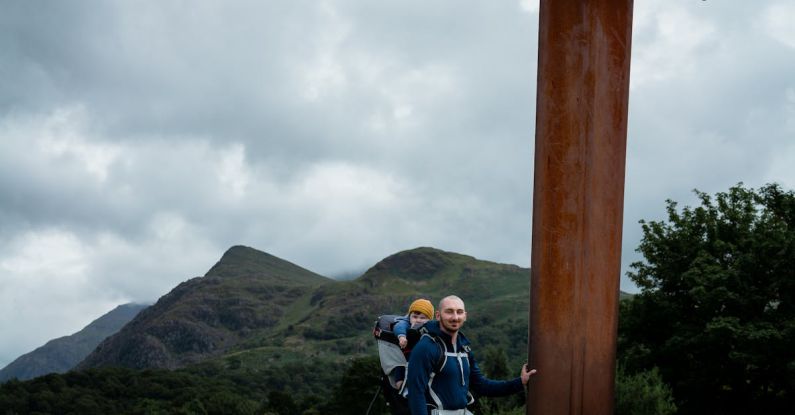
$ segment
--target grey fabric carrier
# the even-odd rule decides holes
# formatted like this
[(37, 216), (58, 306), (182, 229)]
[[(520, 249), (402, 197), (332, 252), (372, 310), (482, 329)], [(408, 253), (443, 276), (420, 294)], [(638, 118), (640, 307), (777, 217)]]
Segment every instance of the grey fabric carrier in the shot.
[(377, 343), (380, 362), (383, 373), (387, 375), (390, 383), (393, 388), (397, 389), (394, 373), (394, 369), (400, 366), (405, 367), (407, 366), (407, 362), (403, 352), (398, 345), (381, 339), (377, 339)]

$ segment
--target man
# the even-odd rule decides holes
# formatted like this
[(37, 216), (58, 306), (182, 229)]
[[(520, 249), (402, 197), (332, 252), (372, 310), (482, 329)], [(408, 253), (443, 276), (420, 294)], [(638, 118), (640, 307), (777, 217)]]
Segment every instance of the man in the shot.
[[(435, 314), (436, 319), (426, 323), (423, 330), (424, 334), (411, 353), (406, 377), (409, 406), (412, 415), (473, 415), (465, 407), (474, 400), (469, 392), (470, 388), (479, 395), (488, 396), (503, 396), (521, 392), (531, 376), (535, 374), (537, 370), (528, 370), (527, 365), (523, 365), (520, 377), (507, 381), (496, 381), (485, 378), (481, 372), (470, 350), (470, 343), (459, 331), (466, 320), (466, 313), (464, 303), (458, 296), (448, 296), (441, 300)], [(444, 345), (444, 356), (442, 356), (442, 345)]]

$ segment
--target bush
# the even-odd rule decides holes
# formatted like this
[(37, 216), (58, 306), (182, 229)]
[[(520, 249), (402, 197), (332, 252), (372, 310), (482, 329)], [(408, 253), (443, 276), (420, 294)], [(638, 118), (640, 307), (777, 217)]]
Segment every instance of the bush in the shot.
[(656, 367), (648, 371), (641, 372), (633, 375), (628, 375), (619, 367), (616, 377), (616, 388), (615, 415), (667, 415), (676, 413), (677, 409), (672, 396), (670, 387), (664, 383)]

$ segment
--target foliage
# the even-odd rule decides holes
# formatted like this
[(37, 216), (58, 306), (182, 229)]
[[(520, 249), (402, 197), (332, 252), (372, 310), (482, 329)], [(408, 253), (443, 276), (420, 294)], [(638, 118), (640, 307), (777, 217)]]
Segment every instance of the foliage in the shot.
[(137, 371), (118, 368), (105, 369), (47, 375), (27, 382), (12, 380), (0, 386), (0, 408), (4, 408), (6, 414), (48, 413), (101, 414), (143, 414), (172, 413), (255, 414), (259, 404), (245, 385), (236, 384), (228, 380), (197, 376), (186, 372), (158, 370)]
[(380, 363), (376, 356), (354, 359), (351, 364), (331, 393), (332, 398), (328, 405), (322, 413), (330, 413), (342, 415), (358, 415), (365, 414), (374, 396), (378, 395), (369, 414), (389, 414), (382, 392), (379, 394), (381, 372)]
[(641, 222), (644, 234), (638, 249), (645, 259), (633, 264), (629, 275), (642, 291), (631, 299), (623, 301), (619, 326), (619, 355), (629, 373), (637, 373), (657, 367), (664, 381), (672, 386), (674, 398), (681, 413), (795, 413), (795, 229), (795, 193), (783, 191), (778, 185), (767, 185), (755, 191), (740, 184), (726, 192), (716, 194), (714, 198), (697, 191), (701, 206), (680, 208), (672, 200), (667, 203), (668, 221)]
[(297, 413), (297, 406), (290, 394), (279, 391), (273, 391), (268, 394), (268, 402), (265, 408), (267, 412), (279, 415), (292, 415)]
[(627, 375), (620, 366), (616, 375), (616, 386), (615, 415), (666, 415), (675, 414), (677, 409), (673, 401), (670, 387), (664, 383), (657, 368), (631, 375)]
[[(476, 359), (481, 370), (488, 378), (496, 380), (503, 380), (512, 378), (518, 375), (519, 368), (509, 368), (507, 355), (504, 349), (493, 345), (489, 345), (483, 349)], [(476, 413), (487, 415), (495, 415), (512, 412), (516, 408), (523, 407), (525, 403), (524, 394), (518, 394), (513, 396), (503, 397), (479, 397), (477, 403), (478, 407)]]

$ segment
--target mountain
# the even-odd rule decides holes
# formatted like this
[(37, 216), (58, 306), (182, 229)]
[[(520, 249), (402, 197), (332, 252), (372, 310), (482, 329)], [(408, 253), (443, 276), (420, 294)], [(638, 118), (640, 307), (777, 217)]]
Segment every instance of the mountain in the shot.
[(203, 276), (183, 282), (130, 322), (116, 334), (106, 339), (79, 365), (78, 369), (111, 366), (135, 368), (178, 368), (229, 352), (240, 343), (256, 334), (272, 330), (283, 317), (288, 307), (317, 287), (334, 281), (271, 255), (245, 246), (234, 246)]
[(293, 323), (293, 333), (284, 333), (288, 340), (293, 337), (313, 339), (339, 339), (362, 334), (367, 335), (375, 317), (381, 314), (404, 314), (412, 300), (421, 297), (428, 298), (435, 304), (444, 296), (454, 294), (463, 298), (469, 310), (481, 312), (500, 320), (510, 316), (525, 320), (529, 294), (529, 269), (511, 265), (479, 260), (473, 257), (426, 247), (422, 247), (393, 254), (377, 263), (357, 279), (318, 287), (313, 294), (301, 320)]
[(200, 365), (210, 372), (240, 369), (268, 371), (286, 364), (314, 362), (330, 367), (354, 356), (374, 353), (371, 329), (375, 318), (382, 314), (404, 314), (410, 302), (419, 297), (429, 298), (435, 305), (444, 296), (454, 294), (464, 299), (471, 318), (467, 321), (466, 334), (472, 340), (502, 346), (511, 358), (520, 361), (526, 353), (529, 300), (529, 268), (480, 260), (473, 257), (428, 247), (422, 247), (396, 253), (384, 258), (354, 280), (338, 281), (321, 276), (292, 263), (249, 247), (234, 246), (203, 276), (183, 282), (134, 319), (115, 335), (106, 339), (77, 368), (82, 369), (112, 366), (172, 369)]
[[(205, 276), (184, 281), (96, 348), (74, 371), (29, 382), (8, 382), (0, 386), (0, 407), (12, 408), (12, 413), (172, 413), (363, 413), (378, 382), (380, 370), (371, 328), (380, 314), (403, 314), (414, 299), (422, 296), (436, 304), (445, 295), (456, 294), (464, 299), (469, 314), (464, 331), (474, 345), (480, 366), (486, 371), (499, 367), (517, 370), (526, 359), (530, 270), (513, 265), (495, 263), (460, 254), (424, 247), (399, 252), (380, 261), (354, 280), (334, 281), (255, 249), (239, 246), (230, 248)], [(374, 413), (387, 413), (384, 401), (380, 400)]]
[(288, 363), (314, 361), (329, 368), (353, 356), (372, 354), (371, 325), (379, 314), (405, 313), (409, 303), (418, 297), (430, 298), (434, 304), (445, 295), (456, 294), (465, 299), (468, 308), (479, 314), (467, 327), (483, 328), (469, 337), (485, 336), (492, 342), (508, 344), (522, 356), (526, 338), (529, 269), (479, 260), (469, 256), (423, 247), (397, 253), (380, 261), (358, 278), (347, 281), (335, 281), (263, 252), (248, 247), (234, 246), (203, 276), (182, 283), (137, 317), (115, 335), (108, 338), (77, 367), (81, 369), (112, 366), (171, 369), (201, 364), (214, 370), (225, 370), (229, 367), (243, 367), (247, 370), (269, 370)]
[(81, 330), (71, 335), (58, 338), (50, 341), (33, 351), (19, 357), (0, 371), (0, 382), (14, 378), (25, 380), (51, 373), (63, 373), (71, 369), (86, 357), (105, 338), (115, 333), (136, 316), (142, 310), (149, 305), (128, 303), (121, 305), (95, 320)]

